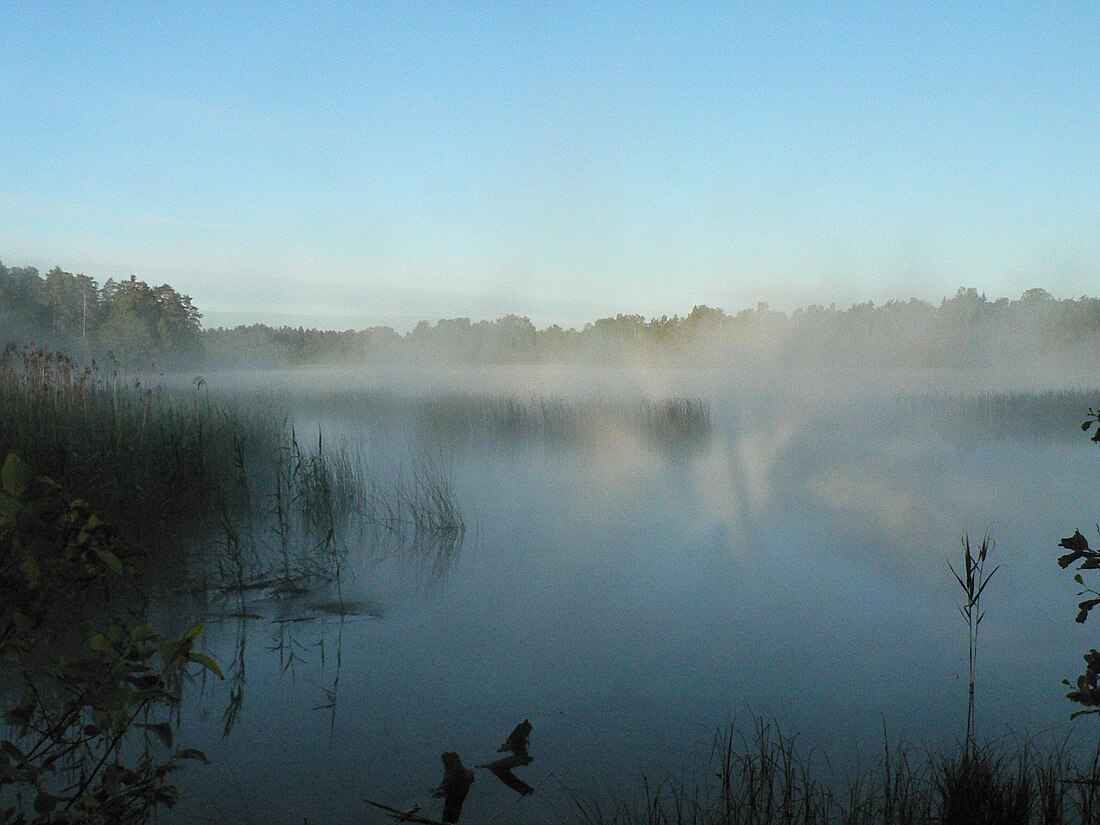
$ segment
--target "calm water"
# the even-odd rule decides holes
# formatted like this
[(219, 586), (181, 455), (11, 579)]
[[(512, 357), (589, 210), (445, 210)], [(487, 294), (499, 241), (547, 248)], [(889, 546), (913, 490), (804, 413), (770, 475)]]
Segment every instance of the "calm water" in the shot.
[[(1057, 730), (1087, 740), (1096, 720), (1069, 725), (1062, 678), (1077, 675), (1081, 653), (1095, 644), (1094, 627), (1075, 625), (1075, 584), (1055, 563), (1058, 539), (1100, 519), (1097, 479), (1100, 451), (1077, 428), (1085, 410), (1070, 414), (1059, 432), (1040, 432), (1026, 422), (979, 421), (952, 402), (929, 408), (913, 398), (1009, 386), (1005, 377), (843, 376), (828, 380), (698, 374), (543, 371), (342, 375), (335, 395), (330, 373), (293, 373), (278, 379), (298, 392), (300, 424), (354, 437), (378, 466), (415, 462), (426, 452), (447, 469), (467, 523), (465, 538), (449, 560), (425, 548), (380, 553), (369, 545), (351, 549), (343, 591), (360, 609), (344, 619), (312, 608), (332, 594), (251, 603), (247, 621), (209, 613), (206, 645), (235, 678), (189, 689), (179, 741), (206, 749), (215, 764), (186, 774), (186, 796), (171, 821), (358, 822), (385, 819), (360, 802), (365, 797), (438, 816), (429, 792), (441, 779), (440, 751), (457, 749), (467, 766), (489, 760), (517, 721), (531, 720), (533, 765), (517, 770), (537, 791), (522, 799), (479, 770), (462, 821), (559, 819), (572, 816), (571, 793), (607, 799), (636, 792), (641, 776), (681, 775), (702, 763), (716, 727), (766, 714), (824, 755), (841, 778), (878, 758), (884, 725), (891, 739), (922, 747), (955, 741), (963, 729), (966, 707), (966, 634), (946, 560), (958, 557), (962, 532), (978, 538), (988, 528), (998, 543), (992, 560), (1003, 565), (987, 591), (979, 664), (979, 731), (990, 737)], [(642, 400), (699, 398), (709, 412), (709, 434), (647, 428)], [(554, 432), (502, 422), (498, 399), (554, 399), (574, 424)], [(243, 699), (232, 733), (221, 736), (232, 689)]]

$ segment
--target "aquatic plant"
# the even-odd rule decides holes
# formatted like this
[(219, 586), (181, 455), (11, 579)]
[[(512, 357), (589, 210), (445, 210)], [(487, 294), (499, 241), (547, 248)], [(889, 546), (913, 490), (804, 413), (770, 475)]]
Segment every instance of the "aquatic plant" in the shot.
[(922, 752), (891, 745), (884, 735), (882, 759), (871, 769), (840, 780), (828, 768), (827, 760), (799, 746), (798, 737), (784, 733), (774, 721), (757, 718), (747, 735), (731, 724), (716, 731), (709, 755), (697, 776), (656, 781), (643, 775), (637, 795), (611, 804), (588, 799), (575, 799), (578, 818), (583, 825), (911, 825), (938, 823), (949, 825), (1089, 825), (1100, 821), (1100, 750), (1080, 765), (1068, 756), (1065, 741), (1041, 748), (1033, 742), (1015, 746), (1008, 741)]
[(712, 431), (711, 413), (707, 403), (699, 399), (676, 397), (664, 399), (639, 399), (635, 401), (579, 400), (541, 396), (453, 394), (421, 401), (415, 407), (419, 430), (425, 437), (447, 443), (456, 443), (475, 438), (506, 444), (544, 443), (577, 446), (595, 442), (609, 427), (635, 433), (656, 447), (680, 449), (705, 443)]
[(194, 558), (193, 547), (207, 546), (218, 583), (240, 589), (279, 586), (292, 589), (315, 579), (338, 579), (350, 535), (368, 528), (423, 541), (429, 533), (461, 536), (465, 526), (449, 478), (438, 462), (425, 462), (403, 471), (393, 471), (385, 483), (378, 472), (369, 472), (362, 454), (344, 441), (332, 442), (318, 429), (314, 447), (304, 445), (273, 394), (216, 395), (200, 377), (188, 388), (166, 389), (161, 383), (123, 377), (115, 363), (82, 365), (62, 353), (30, 347), (8, 346), (0, 356), (0, 451), (15, 450), (80, 498), (94, 500), (127, 542), (153, 547), (163, 560), (171, 543), (180, 550), (175, 556)]
[(978, 632), (980, 624), (984, 617), (984, 612), (981, 608), (981, 598), (987, 585), (1000, 567), (999, 565), (986, 575), (985, 566), (989, 553), (996, 544), (987, 532), (976, 550), (972, 549), (968, 534), (962, 537), (963, 555), (963, 574), (959, 573), (949, 561), (949, 567), (966, 598), (958, 608), (967, 626), (968, 634), (969, 671), (966, 734), (967, 747), (973, 750), (976, 746), (975, 692), (977, 673)]
[(1097, 390), (1074, 389), (1070, 390), (995, 392), (907, 396), (899, 401), (902, 405), (920, 413), (920, 418), (934, 420), (938, 430), (962, 434), (970, 438), (989, 438), (1040, 439), (1044, 441), (1068, 439), (1072, 434), (1066, 424), (1078, 420), (1081, 411), (1100, 394)]
[(125, 379), (114, 364), (79, 364), (61, 353), (27, 347), (20, 351), (10, 346), (0, 356), (0, 451), (16, 451), (43, 473), (50, 475), (75, 496), (93, 500), (110, 521), (133, 541), (172, 532), (204, 528), (203, 514), (212, 512), (223, 487), (222, 480), (242, 444), (273, 443), (280, 432), (263, 416), (250, 417), (230, 405), (217, 403), (199, 387), (193, 392), (168, 392), (158, 383), (149, 385), (140, 378)]

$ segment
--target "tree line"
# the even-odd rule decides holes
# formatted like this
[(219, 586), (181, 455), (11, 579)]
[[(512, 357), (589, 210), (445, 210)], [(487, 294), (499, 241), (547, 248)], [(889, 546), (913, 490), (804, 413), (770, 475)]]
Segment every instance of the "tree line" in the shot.
[(109, 279), (101, 286), (95, 279), (83, 274), (73, 274), (56, 267), (43, 276), (33, 267), (7, 267), (0, 263), (0, 342), (33, 343), (82, 355), (110, 351), (123, 363), (134, 364), (158, 360), (165, 363), (182, 363), (202, 357), (201, 313), (194, 307), (189, 296), (183, 295), (167, 284), (151, 286), (133, 276), (123, 282)]
[(688, 314), (648, 318), (631, 313), (602, 318), (577, 329), (552, 325), (538, 330), (528, 317), (513, 315), (477, 322), (465, 317), (422, 322), (404, 335), (387, 326), (340, 331), (257, 324), (203, 330), (200, 313), (189, 298), (169, 285), (151, 286), (133, 276), (123, 281), (107, 280), (101, 287), (94, 278), (54, 268), (43, 277), (35, 268), (0, 266), (0, 342), (34, 343), (83, 355), (110, 352), (123, 364), (197, 367), (290, 365), (428, 361), (432, 363), (591, 363), (630, 362), (723, 365), (761, 362), (811, 365), (831, 362), (944, 367), (1043, 357), (1053, 349), (1090, 348), (1100, 343), (1100, 298), (1056, 299), (1044, 289), (1029, 289), (1017, 299), (990, 298), (966, 286), (937, 304), (914, 298), (846, 307), (812, 305), (787, 313), (771, 309), (766, 302), (735, 313), (698, 304)]
[(721, 365), (761, 363), (796, 365), (863, 363), (903, 366), (957, 367), (1005, 361), (1039, 360), (1054, 352), (1100, 346), (1100, 298), (1056, 299), (1043, 289), (1030, 289), (1018, 299), (990, 299), (973, 288), (960, 288), (955, 295), (936, 304), (914, 298), (877, 305), (867, 301), (844, 309), (814, 305), (787, 313), (774, 310), (765, 303), (734, 313), (698, 304), (688, 314), (648, 318), (630, 313), (599, 319), (578, 329), (552, 325), (540, 330), (526, 316), (508, 315), (495, 320), (443, 319), (433, 323), (422, 321), (405, 335), (386, 327), (339, 331), (253, 325), (203, 331), (204, 354), (210, 364), (262, 366), (378, 362), (478, 363), (623, 363)]

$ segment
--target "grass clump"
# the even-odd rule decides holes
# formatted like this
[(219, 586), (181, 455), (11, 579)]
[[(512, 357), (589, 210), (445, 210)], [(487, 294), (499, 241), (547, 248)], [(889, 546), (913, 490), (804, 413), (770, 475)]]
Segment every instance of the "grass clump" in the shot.
[(645, 778), (638, 798), (609, 805), (578, 800), (579, 820), (586, 825), (929, 825), (1091, 825), (1100, 821), (1100, 759), (1095, 755), (1082, 765), (1067, 757), (1065, 742), (1041, 752), (1031, 745), (986, 744), (974, 747), (965, 742), (943, 751), (922, 753), (884, 744), (883, 756), (873, 768), (847, 781), (835, 779), (824, 760), (798, 746), (797, 738), (783, 733), (775, 722), (757, 719), (750, 733), (742, 734), (732, 725), (718, 731), (700, 777), (655, 783)]
[(634, 433), (657, 448), (677, 449), (705, 446), (712, 433), (710, 405), (699, 399), (677, 397), (657, 400), (643, 399), (633, 402), (589, 401), (540, 396), (524, 397), (511, 395), (490, 397), (471, 394), (454, 394), (420, 403), (416, 411), (419, 430), (432, 437), (452, 444), (474, 439), (486, 439), (505, 444), (550, 444), (578, 447), (596, 442), (608, 428)]
[(181, 527), (213, 509), (223, 488), (222, 478), (246, 444), (273, 443), (278, 437), (278, 429), (262, 419), (246, 419), (239, 410), (213, 403), (199, 386), (194, 393), (174, 393), (122, 376), (115, 364), (81, 364), (60, 352), (10, 345), (0, 355), (0, 451), (18, 452), (27, 462), (58, 481), (75, 496), (96, 501), (103, 514), (131, 540), (164, 532), (164, 527)]
[(126, 541), (166, 552), (172, 541), (189, 548), (218, 535), (216, 561), (219, 574), (240, 588), (269, 583), (338, 576), (349, 538), (358, 526), (405, 535), (447, 532), (461, 536), (465, 526), (445, 470), (427, 462), (384, 483), (368, 471), (362, 455), (345, 442), (330, 443), (319, 430), (315, 444), (304, 445), (273, 397), (238, 398), (213, 395), (200, 377), (191, 388), (172, 390), (122, 375), (115, 364), (80, 364), (62, 353), (9, 344), (0, 355), (0, 452), (16, 452), (79, 498), (93, 500)]
[(1067, 424), (1079, 420), (1080, 410), (1093, 403), (1098, 393), (1095, 389), (1068, 390), (1020, 391), (930, 395), (906, 398), (903, 402), (907, 408), (918, 411), (921, 418), (935, 422), (936, 427), (941, 429), (947, 423), (951, 430), (971, 439), (1069, 440), (1075, 436)]

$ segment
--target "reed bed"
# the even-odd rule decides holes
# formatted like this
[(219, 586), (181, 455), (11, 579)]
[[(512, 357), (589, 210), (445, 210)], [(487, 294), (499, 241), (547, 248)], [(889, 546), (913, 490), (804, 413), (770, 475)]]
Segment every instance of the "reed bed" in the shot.
[(964, 742), (953, 749), (923, 754), (884, 744), (882, 759), (869, 771), (841, 782), (831, 778), (827, 763), (800, 748), (795, 737), (784, 734), (774, 722), (757, 719), (751, 732), (745, 736), (731, 726), (718, 731), (700, 779), (653, 782), (643, 778), (640, 796), (611, 806), (578, 800), (579, 820), (586, 825), (929, 825), (1091, 825), (1100, 822), (1100, 749), (1081, 762), (1069, 757), (1065, 741), (1041, 750), (1032, 745), (988, 744), (974, 748)]
[(273, 396), (215, 397), (199, 378), (192, 387), (172, 390), (123, 376), (114, 363), (82, 365), (60, 352), (9, 345), (0, 356), (0, 455), (15, 451), (39, 474), (51, 476), (75, 497), (88, 499), (131, 542), (163, 554), (174, 545), (209, 547), (220, 579), (242, 588), (303, 583), (312, 578), (338, 576), (351, 540), (369, 530), (388, 532), (389, 544), (416, 536), (422, 545), (434, 534), (461, 535), (466, 528), (447, 473), (438, 463), (427, 462), (381, 475), (369, 468), (362, 454), (345, 440), (330, 442), (320, 430), (305, 444)]
[(419, 431), (446, 442), (454, 443), (475, 439), (489, 439), (501, 443), (543, 443), (578, 446), (596, 441), (609, 427), (634, 432), (657, 447), (674, 448), (705, 444), (712, 434), (712, 420), (709, 405), (700, 399), (677, 397), (658, 400), (643, 399), (633, 402), (615, 402), (604, 400), (571, 400), (555, 397), (488, 396), (469, 394), (455, 394), (422, 402), (416, 411)]
[(275, 441), (279, 430), (260, 419), (248, 420), (239, 411), (213, 404), (205, 393), (169, 394), (138, 379), (125, 379), (114, 363), (81, 365), (62, 353), (28, 347), (19, 350), (9, 345), (0, 357), (0, 452), (17, 452), (40, 474), (51, 476), (74, 495), (88, 499), (118, 527), (124, 531), (154, 532), (165, 525), (179, 526), (212, 508), (222, 486), (220, 476), (229, 466), (228, 459), (243, 442)]
[(925, 419), (950, 422), (955, 430), (977, 436), (1051, 440), (1076, 438), (1086, 410), (1097, 405), (1100, 389), (1058, 390), (1034, 392), (988, 392), (966, 395), (930, 395), (904, 401), (907, 406), (915, 407)]

